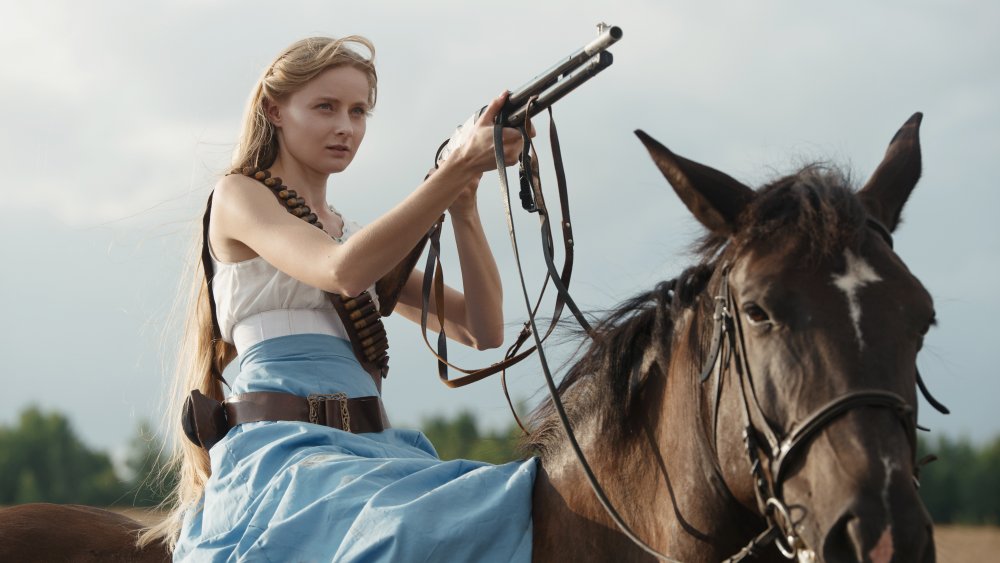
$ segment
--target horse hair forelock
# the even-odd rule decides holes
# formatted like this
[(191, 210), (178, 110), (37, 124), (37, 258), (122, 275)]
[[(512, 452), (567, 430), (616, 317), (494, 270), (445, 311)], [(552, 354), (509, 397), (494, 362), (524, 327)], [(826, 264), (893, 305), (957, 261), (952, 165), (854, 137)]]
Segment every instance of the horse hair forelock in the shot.
[(753, 201), (738, 218), (735, 232), (731, 236), (709, 233), (696, 245), (703, 263), (707, 263), (724, 254), (731, 258), (742, 252), (749, 246), (762, 241), (783, 240), (799, 244), (801, 257), (814, 262), (840, 253), (845, 248), (856, 245), (865, 222), (866, 212), (851, 185), (850, 175), (841, 170), (819, 162), (804, 166), (796, 173), (779, 179), (759, 188)]

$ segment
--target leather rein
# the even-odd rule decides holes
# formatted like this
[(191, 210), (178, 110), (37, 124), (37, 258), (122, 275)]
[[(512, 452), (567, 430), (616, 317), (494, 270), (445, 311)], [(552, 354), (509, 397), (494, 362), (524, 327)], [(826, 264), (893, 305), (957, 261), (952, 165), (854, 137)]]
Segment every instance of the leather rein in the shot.
[[(440, 379), (449, 387), (457, 387), (478, 381), (490, 375), (500, 372), (505, 394), (517, 424), (527, 433), (514, 408), (504, 380), (505, 370), (536, 351), (551, 399), (572, 448), (599, 502), (621, 531), (634, 543), (649, 554), (669, 563), (682, 563), (656, 551), (634, 533), (611, 503), (592, 470), (574, 434), (545, 355), (543, 343), (554, 331), (564, 308), (568, 307), (581, 327), (592, 337), (592, 327), (568, 292), (573, 264), (573, 239), (566, 180), (556, 126), (549, 106), (551, 148), (559, 195), (564, 252), (564, 260), (561, 270), (555, 265), (553, 254), (554, 244), (550, 214), (544, 200), (536, 160), (527, 126), (523, 123), (517, 128), (522, 134), (523, 146), (519, 167), (520, 187), (519, 198), (524, 209), (539, 216), (543, 256), (546, 264), (547, 274), (538, 298), (533, 305), (525, 282), (510, 200), (510, 191), (503, 151), (503, 131), (507, 108), (501, 110), (494, 123), (494, 146), (502, 197), (508, 230), (528, 318), (515, 342), (505, 355), (505, 359), (485, 368), (474, 370), (460, 368), (448, 362), (445, 344), (443, 298), (443, 280), (440, 259), (440, 222), (430, 231), (427, 265), (424, 272), (421, 329), (429, 349), (430, 343), (426, 334), (430, 297), (433, 290), (436, 301), (436, 311), (440, 326), (437, 352), (431, 349), (438, 361)], [(536, 317), (545, 291), (550, 281), (557, 293), (551, 321), (543, 334), (537, 327)], [(467, 375), (449, 380), (447, 373), (449, 366)], [(535, 344), (524, 351), (518, 352), (530, 335)], [(534, 98), (527, 102), (528, 111), (534, 102)]]
[[(508, 230), (528, 318), (515, 342), (507, 352), (504, 359), (484, 368), (472, 370), (460, 368), (448, 362), (444, 326), (443, 278), (440, 260), (440, 235), (442, 218), (430, 231), (427, 263), (424, 273), (421, 322), (421, 330), (428, 347), (438, 360), (439, 377), (448, 387), (459, 387), (501, 372), (505, 395), (518, 426), (527, 433), (516, 412), (505, 384), (505, 370), (536, 351), (551, 399), (576, 456), (598, 500), (621, 531), (638, 546), (651, 555), (670, 563), (681, 563), (654, 550), (633, 532), (611, 503), (592, 470), (574, 434), (546, 358), (542, 344), (553, 332), (565, 307), (569, 307), (576, 320), (588, 335), (592, 335), (592, 327), (568, 292), (573, 264), (573, 239), (566, 180), (556, 126), (549, 106), (550, 127), (549, 133), (560, 202), (561, 220), (560, 224), (564, 242), (564, 260), (561, 270), (556, 267), (553, 256), (554, 242), (549, 211), (545, 204), (530, 135), (524, 122), (518, 127), (523, 141), (519, 172), (520, 182), (519, 198), (524, 209), (539, 216), (543, 256), (546, 263), (547, 274), (538, 298), (533, 306), (524, 278), (510, 200), (510, 191), (503, 151), (503, 131), (507, 108), (502, 108), (494, 123), (495, 155)], [(557, 294), (551, 321), (543, 334), (537, 327), (536, 316), (549, 281), (556, 288)], [(436, 298), (436, 312), (439, 322), (438, 350), (434, 352), (426, 334), (431, 291)], [(449, 366), (467, 375), (449, 380), (447, 373)], [(519, 352), (529, 336), (533, 337), (534, 345)], [(527, 101), (529, 111), (536, 98)]]
[[(567, 186), (556, 126), (549, 107), (550, 121), (549, 133), (558, 192), (561, 216), (560, 225), (563, 243), (563, 264), (557, 268), (554, 259), (554, 239), (549, 215), (542, 192), (537, 163), (528, 131), (523, 124), (518, 128), (524, 140), (519, 172), (521, 188), (519, 196), (524, 210), (539, 214), (543, 255), (548, 270), (538, 297), (533, 306), (525, 294), (529, 318), (502, 360), (484, 368), (468, 369), (457, 366), (448, 361), (446, 334), (444, 328), (444, 285), (440, 254), (440, 235), (444, 216), (429, 232), (429, 249), (426, 261), (422, 290), (421, 330), (425, 343), (437, 359), (439, 377), (446, 386), (455, 388), (470, 384), (500, 372), (504, 392), (512, 413), (520, 428), (527, 432), (516, 412), (506, 386), (506, 369), (525, 359), (537, 350), (544, 365), (544, 353), (540, 346), (555, 330), (565, 308), (569, 308), (576, 320), (588, 334), (592, 331), (589, 323), (569, 293), (574, 261), (574, 245)], [(506, 219), (522, 287), (526, 291), (514, 226), (504, 160), (502, 133), (505, 112), (501, 111), (494, 130), (495, 147)], [(549, 325), (539, 339), (535, 320), (550, 281), (557, 292)], [(435, 312), (440, 327), (436, 352), (427, 337), (427, 322), (432, 294), (435, 301)], [(455, 378), (448, 377), (448, 367), (465, 374)], [(535, 344), (522, 351), (524, 345), (534, 334)], [(529, 110), (534, 99), (527, 102)]]

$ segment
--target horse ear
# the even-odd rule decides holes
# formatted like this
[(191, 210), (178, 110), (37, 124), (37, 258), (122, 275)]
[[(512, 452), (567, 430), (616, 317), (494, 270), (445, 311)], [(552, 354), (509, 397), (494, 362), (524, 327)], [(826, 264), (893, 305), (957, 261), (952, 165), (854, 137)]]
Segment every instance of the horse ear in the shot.
[(919, 141), (919, 128), (923, 114), (918, 112), (909, 118), (892, 139), (882, 161), (866, 184), (858, 194), (870, 214), (886, 226), (890, 231), (894, 231), (899, 223), (902, 209), (921, 174), (921, 155)]
[(699, 221), (713, 233), (727, 235), (736, 231), (738, 217), (755, 196), (755, 191), (720, 171), (676, 155), (641, 130), (635, 130), (636, 134), (650, 153), (654, 161), (680, 198)]

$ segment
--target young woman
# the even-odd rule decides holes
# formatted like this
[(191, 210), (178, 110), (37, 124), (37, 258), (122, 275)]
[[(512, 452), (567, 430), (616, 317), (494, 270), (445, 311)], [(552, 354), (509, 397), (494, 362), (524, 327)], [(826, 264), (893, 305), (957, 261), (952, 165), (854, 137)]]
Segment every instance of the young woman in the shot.
[[(184, 353), (172, 399), (179, 409), (192, 389), (221, 402), (224, 392), (214, 370), (239, 356), (240, 372), (231, 383), (230, 398), (255, 396), (304, 406), (312, 395), (337, 399), (331, 403), (310, 403), (350, 431), (284, 416), (243, 423), (229, 411), (232, 428), (208, 450), (183, 438), (177, 439), (181, 474), (170, 519), (144, 536), (143, 541), (165, 540), (173, 547), (175, 560), (350, 561), (527, 561), (531, 554), (531, 492), (535, 471), (534, 461), (496, 466), (463, 460), (442, 462), (420, 432), (360, 424), (363, 413), (345, 408), (366, 401), (382, 413), (376, 381), (358, 361), (328, 294), (359, 296), (400, 263), (443, 212), (450, 214), (460, 257), (464, 294), (450, 288), (445, 291), (447, 334), (461, 343), (481, 349), (502, 344), (502, 294), (499, 276), (477, 214), (476, 191), (482, 173), (495, 167), (492, 124), (507, 94), (491, 101), (469, 140), (406, 198), (367, 226), (360, 227), (328, 205), (328, 177), (346, 169), (359, 149), (377, 95), (373, 45), (363, 37), (309, 38), (289, 46), (267, 69), (252, 92), (234, 162), (235, 169), (267, 170), (256, 178), (235, 172), (217, 181), (209, 214), (207, 244), (213, 271), (211, 285), (221, 341), (213, 338), (213, 314), (205, 275), (197, 276)], [(400, 293), (396, 312), (419, 323), (421, 273), (413, 272)], [(313, 225), (288, 212), (284, 202), (261, 180), (278, 177), (315, 216)], [(511, 165), (522, 147), (518, 132), (505, 129), (505, 159)]]

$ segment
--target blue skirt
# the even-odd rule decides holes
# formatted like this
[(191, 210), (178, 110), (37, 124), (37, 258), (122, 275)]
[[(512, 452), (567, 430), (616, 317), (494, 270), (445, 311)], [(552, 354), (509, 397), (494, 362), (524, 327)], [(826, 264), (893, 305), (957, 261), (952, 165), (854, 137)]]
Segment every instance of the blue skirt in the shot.
[[(234, 428), (210, 450), (212, 472), (200, 506), (186, 515), (174, 557), (175, 561), (391, 561), (395, 562), (468, 561), (530, 561), (532, 542), (532, 495), (536, 460), (496, 465), (464, 460), (441, 461), (424, 435), (414, 430), (390, 429), (380, 433), (355, 434), (303, 422), (256, 422)], [(233, 392), (276, 391), (299, 394), (346, 392), (350, 398), (377, 394), (372, 380), (355, 359), (348, 342), (328, 335), (308, 334), (268, 339), (249, 348), (240, 359), (241, 372), (233, 383)]]

